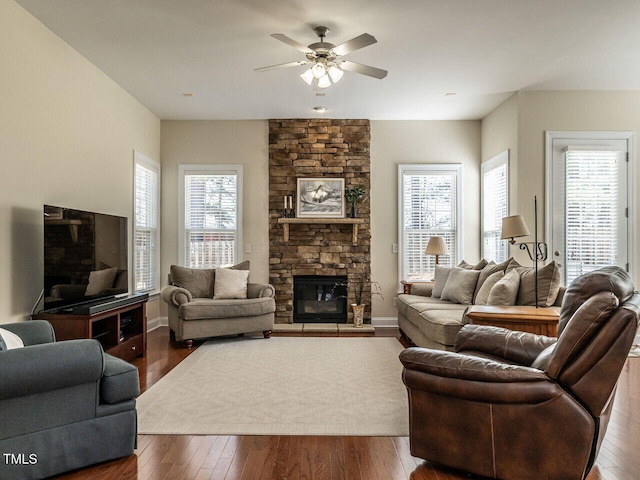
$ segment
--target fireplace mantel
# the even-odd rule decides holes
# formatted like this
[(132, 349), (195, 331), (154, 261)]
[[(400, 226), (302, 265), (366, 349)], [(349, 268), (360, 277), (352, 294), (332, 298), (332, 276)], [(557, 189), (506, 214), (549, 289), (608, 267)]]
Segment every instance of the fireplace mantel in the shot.
[(365, 219), (359, 218), (278, 218), (278, 223), (283, 225), (283, 237), (285, 243), (289, 242), (289, 224), (341, 224), (352, 225), (352, 243), (357, 245), (358, 229), (358, 224), (363, 224)]

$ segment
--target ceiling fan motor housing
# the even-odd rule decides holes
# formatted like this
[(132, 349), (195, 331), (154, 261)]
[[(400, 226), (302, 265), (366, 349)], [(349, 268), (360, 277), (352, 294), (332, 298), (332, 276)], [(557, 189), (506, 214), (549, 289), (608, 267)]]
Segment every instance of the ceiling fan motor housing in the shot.
[(320, 37), (320, 42), (313, 43), (307, 46), (313, 52), (309, 52), (306, 56), (311, 61), (315, 61), (320, 58), (325, 58), (328, 62), (336, 59), (338, 55), (333, 54), (332, 49), (336, 47), (334, 44), (324, 41), (324, 38), (329, 31), (329, 28), (323, 26), (319, 26), (314, 29), (316, 34)]

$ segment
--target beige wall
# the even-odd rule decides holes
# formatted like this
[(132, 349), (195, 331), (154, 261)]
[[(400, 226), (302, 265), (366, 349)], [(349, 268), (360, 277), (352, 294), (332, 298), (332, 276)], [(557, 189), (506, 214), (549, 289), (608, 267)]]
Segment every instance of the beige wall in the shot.
[(160, 151), (160, 121), (142, 105), (12, 0), (0, 0), (0, 106), (0, 158), (2, 162), (0, 181), (0, 288), (3, 300), (0, 304), (0, 324), (26, 319), (42, 288), (42, 227), (42, 208), (44, 203), (132, 217), (133, 149), (158, 160)]
[[(397, 163), (463, 163), (464, 206), (463, 210), (465, 231), (463, 251), (464, 257), (471, 261), (479, 259), (479, 224), (478, 215), (479, 193), (480, 121), (439, 122), (429, 121), (371, 121), (371, 149), (372, 263), (373, 279), (380, 283), (384, 291), (385, 302), (373, 301), (373, 317), (396, 317), (397, 312), (392, 303), (397, 289), (397, 255), (391, 253), (391, 245), (397, 242)], [(240, 163), (244, 165), (244, 243), (252, 243), (252, 254), (242, 254), (252, 264), (252, 279), (268, 282), (268, 123), (264, 121), (163, 121), (161, 138), (162, 162), (162, 278), (164, 283), (170, 265), (178, 262), (178, 164)], [(161, 304), (162, 314), (166, 315), (166, 309)]]
[[(545, 131), (640, 131), (640, 92), (566, 91), (522, 91), (513, 95), (482, 121), (482, 159), (485, 160), (505, 149), (510, 148), (510, 214), (523, 214), (531, 231), (534, 222), (533, 207), (534, 194), (538, 197), (538, 212), (539, 240), (544, 241), (545, 177)], [(632, 272), (636, 285), (640, 280), (640, 259), (635, 251)], [(511, 254), (523, 264), (530, 264), (527, 254), (512, 247)], [(631, 160), (636, 163), (636, 191), (640, 184), (640, 171), (637, 156)], [(640, 226), (640, 209), (635, 208), (635, 223)]]
[[(511, 185), (516, 185), (517, 181), (518, 161), (518, 95), (514, 94), (483, 119), (481, 122), (481, 142), (482, 152), (481, 156), (482, 162), (486, 161), (509, 149), (509, 165), (510, 181)], [(513, 187), (510, 191), (509, 206), (512, 212), (517, 211), (517, 189)]]
[[(519, 126), (518, 117), (519, 111), (518, 94), (516, 93), (506, 100), (481, 121), (482, 163), (507, 150), (509, 151), (509, 215), (520, 213), (518, 206), (518, 159), (519, 155), (518, 144)], [(510, 255), (523, 264), (528, 265), (529, 260), (525, 252), (520, 251), (517, 247), (510, 246)]]
[[(518, 93), (519, 110), (518, 161), (518, 204), (528, 224), (533, 225), (533, 196), (537, 194), (539, 203), (538, 219), (541, 241), (544, 233), (545, 158), (545, 130), (596, 131), (640, 131), (640, 92), (585, 92), (581, 91), (561, 92), (525, 91)], [(636, 253), (632, 271), (634, 281), (637, 286), (640, 281), (640, 259)], [(640, 170), (637, 157), (630, 160), (636, 164), (636, 191), (640, 184)], [(634, 205), (636, 226), (640, 224), (640, 210)]]
[[(251, 281), (267, 283), (269, 278), (268, 267), (269, 249), (268, 218), (268, 123), (265, 119), (254, 121), (163, 121), (161, 129), (162, 197), (162, 213), (161, 284), (165, 284), (170, 265), (178, 263), (178, 164), (243, 164), (243, 233), (242, 260), (249, 260), (251, 264)], [(244, 253), (245, 244), (251, 244), (251, 254)], [(166, 316), (166, 305), (161, 305), (161, 310)]]
[[(240, 163), (244, 165), (244, 244), (251, 243), (253, 252), (242, 256), (252, 261), (252, 280), (268, 281), (268, 121), (167, 121), (161, 122), (142, 105), (12, 0), (0, 0), (0, 102), (0, 156), (3, 172), (0, 178), (0, 275), (0, 291), (5, 299), (0, 305), (0, 324), (25, 318), (42, 289), (42, 204), (47, 203), (132, 217), (132, 150), (158, 160), (162, 149), (162, 284), (172, 263), (177, 263), (177, 175), (179, 163)], [(549, 130), (640, 130), (640, 92), (551, 92), (521, 91), (510, 97), (482, 121), (371, 121), (372, 141), (371, 151), (372, 275), (383, 287), (385, 303), (374, 301), (373, 317), (396, 317), (392, 301), (397, 288), (397, 255), (391, 253), (391, 245), (397, 242), (397, 164), (402, 163), (463, 163), (464, 190), (464, 258), (472, 262), (479, 257), (479, 163), (509, 148), (510, 152), (510, 214), (522, 213), (529, 224), (533, 224), (533, 195), (539, 195), (539, 225), (543, 228), (544, 194), (544, 131)], [(162, 305), (156, 300), (149, 303), (149, 319), (164, 314)], [(636, 253), (633, 272), (637, 284), (640, 279), (640, 258)], [(636, 225), (640, 224), (640, 209), (636, 209)]]
[(397, 317), (397, 311), (393, 304), (393, 298), (398, 290), (398, 255), (392, 253), (392, 244), (398, 243), (397, 228), (398, 224), (397, 207), (398, 202), (397, 175), (398, 164), (425, 163), (462, 163), (463, 193), (463, 258), (470, 262), (479, 261), (480, 241), (479, 203), (480, 121), (371, 121), (371, 196), (372, 278), (380, 284), (384, 295), (384, 303), (375, 298), (372, 303), (372, 316), (380, 318)]

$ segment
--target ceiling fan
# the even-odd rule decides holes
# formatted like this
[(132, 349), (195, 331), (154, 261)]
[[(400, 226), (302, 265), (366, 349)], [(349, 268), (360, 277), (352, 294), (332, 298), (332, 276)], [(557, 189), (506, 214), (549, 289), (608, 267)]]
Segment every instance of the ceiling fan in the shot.
[(337, 82), (342, 78), (344, 71), (349, 71), (380, 79), (385, 78), (388, 72), (385, 70), (341, 59), (343, 56), (377, 42), (373, 36), (365, 33), (337, 46), (323, 40), (329, 31), (329, 27), (319, 26), (313, 29), (321, 41), (305, 46), (281, 33), (273, 33), (272, 37), (296, 49), (305, 54), (306, 60), (292, 62), (256, 68), (255, 71), (266, 71), (277, 68), (291, 67), (311, 64), (310, 68), (299, 76), (309, 85), (316, 85), (320, 88), (326, 88)]

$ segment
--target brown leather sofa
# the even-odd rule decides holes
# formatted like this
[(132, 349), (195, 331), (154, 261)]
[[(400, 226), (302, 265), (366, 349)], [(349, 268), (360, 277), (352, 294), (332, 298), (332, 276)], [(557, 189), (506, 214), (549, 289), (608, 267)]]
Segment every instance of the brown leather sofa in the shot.
[(580, 276), (567, 288), (561, 307), (558, 339), (493, 327), (470, 325), (463, 326), (456, 339), (455, 353), (414, 347), (401, 352), (400, 358), (404, 366), (403, 377), (409, 395), (410, 437), (411, 453), (426, 460), (491, 478), (515, 480), (537, 478), (565, 480), (583, 479), (592, 467), (607, 429), (618, 379), (637, 332), (640, 299), (627, 273), (616, 267), (608, 267)]

